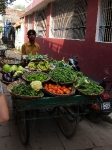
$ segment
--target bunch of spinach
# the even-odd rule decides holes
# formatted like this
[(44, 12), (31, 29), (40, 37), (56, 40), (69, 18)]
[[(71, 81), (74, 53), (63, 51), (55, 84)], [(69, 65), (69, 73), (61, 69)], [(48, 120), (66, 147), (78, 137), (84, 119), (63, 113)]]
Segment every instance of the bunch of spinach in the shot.
[(100, 86), (96, 83), (92, 81), (86, 76), (81, 72), (75, 72), (76, 76), (77, 76), (77, 80), (75, 82), (75, 87), (82, 92), (89, 95), (96, 95), (102, 93), (104, 91), (103, 87)]
[(49, 72), (49, 76), (50, 74), (51, 79), (57, 83), (68, 83), (66, 82), (74, 83), (74, 82), (76, 79), (76, 74), (75, 76), (74, 72), (71, 67), (58, 67)]
[(37, 80), (42, 82), (46, 80), (48, 77), (46, 74), (38, 73), (40, 74), (36, 73), (32, 73), (34, 74), (28, 74), (26, 77), (27, 80), (32, 81), (36, 81)]
[(34, 91), (29, 84), (26, 84), (22, 83), (18, 85), (17, 85), (12, 88), (12, 92), (15, 92), (13, 93), (21, 95), (34, 96), (41, 96), (41, 93), (39, 92)]

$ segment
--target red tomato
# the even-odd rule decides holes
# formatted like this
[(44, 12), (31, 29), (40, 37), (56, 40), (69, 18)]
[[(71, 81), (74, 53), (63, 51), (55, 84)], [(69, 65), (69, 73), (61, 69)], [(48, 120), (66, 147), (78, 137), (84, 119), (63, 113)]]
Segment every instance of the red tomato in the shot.
[(67, 88), (71, 91), (73, 89), (70, 87)]
[(60, 86), (63, 88), (66, 88), (66, 86), (64, 85)]
[(66, 94), (70, 94), (70, 90), (66, 90)]

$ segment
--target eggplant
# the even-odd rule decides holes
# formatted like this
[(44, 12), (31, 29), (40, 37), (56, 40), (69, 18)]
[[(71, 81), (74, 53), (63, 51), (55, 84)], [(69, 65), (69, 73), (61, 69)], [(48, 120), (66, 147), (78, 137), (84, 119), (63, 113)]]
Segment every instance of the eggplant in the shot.
[(5, 72), (2, 76), (2, 79), (6, 81), (6, 79), (8, 76), (7, 72), (6, 74)]
[(8, 77), (12, 77), (12, 76), (11, 72), (9, 72), (7, 73)]
[(12, 82), (12, 78), (10, 77), (6, 77), (6, 80), (4, 81), (11, 82)]
[(14, 70), (10, 72), (11, 74), (12, 77), (16, 71)]
[(12, 77), (11, 82), (14, 82), (16, 80), (13, 78)]

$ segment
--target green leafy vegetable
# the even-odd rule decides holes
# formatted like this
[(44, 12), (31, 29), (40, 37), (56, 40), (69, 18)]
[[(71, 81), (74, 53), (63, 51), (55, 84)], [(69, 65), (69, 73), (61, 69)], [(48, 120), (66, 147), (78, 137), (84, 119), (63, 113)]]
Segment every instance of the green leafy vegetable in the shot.
[(41, 96), (41, 93), (36, 91), (32, 89), (30, 85), (27, 85), (22, 83), (18, 85), (13, 87), (12, 89), (12, 93), (13, 92), (16, 94), (22, 95), (35, 96)]

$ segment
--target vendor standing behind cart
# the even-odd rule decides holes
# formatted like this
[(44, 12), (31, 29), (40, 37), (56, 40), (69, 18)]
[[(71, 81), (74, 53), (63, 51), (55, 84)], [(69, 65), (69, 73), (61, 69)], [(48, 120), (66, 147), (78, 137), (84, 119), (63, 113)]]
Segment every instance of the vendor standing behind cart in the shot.
[(29, 41), (29, 42), (23, 44), (22, 47), (22, 55), (30, 55), (28, 54), (32, 53), (32, 55), (36, 55), (34, 54), (39, 53), (40, 49), (40, 46), (35, 42), (36, 34), (35, 30), (32, 29), (28, 31), (27, 34)]
[(0, 124), (4, 122), (8, 121), (9, 117), (8, 107), (4, 96), (2, 88), (2, 84), (0, 80)]

